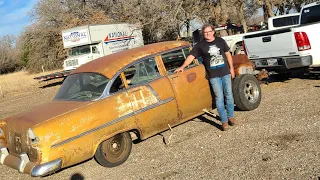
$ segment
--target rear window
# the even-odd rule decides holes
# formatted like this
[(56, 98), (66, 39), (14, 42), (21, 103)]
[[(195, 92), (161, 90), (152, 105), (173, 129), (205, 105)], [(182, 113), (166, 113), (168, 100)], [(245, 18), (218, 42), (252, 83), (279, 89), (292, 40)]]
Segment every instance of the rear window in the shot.
[(318, 5), (307, 8), (304, 8), (301, 13), (302, 13), (301, 16), (301, 24), (306, 24), (315, 22), (319, 22), (320, 20), (320, 4)]
[(299, 16), (289, 16), (291, 17), (286, 17), (275, 19), (273, 21), (273, 26), (276, 27), (281, 27), (286, 26), (295, 25), (299, 23)]

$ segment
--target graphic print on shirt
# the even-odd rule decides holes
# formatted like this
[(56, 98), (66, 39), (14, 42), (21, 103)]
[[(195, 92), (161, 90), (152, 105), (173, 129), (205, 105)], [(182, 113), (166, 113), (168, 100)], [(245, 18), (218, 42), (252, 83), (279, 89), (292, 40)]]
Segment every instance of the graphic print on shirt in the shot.
[(215, 69), (221, 67), (225, 66), (224, 65), (224, 61), (223, 57), (220, 53), (220, 48), (219, 48), (215, 45), (211, 45), (210, 47), (209, 45), (209, 49), (208, 53), (210, 54), (211, 58), (210, 63), (210, 67), (211, 69)]

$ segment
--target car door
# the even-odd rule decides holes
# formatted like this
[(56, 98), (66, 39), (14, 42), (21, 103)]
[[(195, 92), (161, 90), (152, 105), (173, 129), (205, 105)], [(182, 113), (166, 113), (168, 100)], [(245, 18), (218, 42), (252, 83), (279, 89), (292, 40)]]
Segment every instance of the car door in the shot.
[(167, 77), (173, 89), (177, 103), (178, 107), (179, 114), (179, 118), (183, 121), (187, 120), (198, 115), (202, 113), (204, 108), (210, 108), (212, 105), (212, 100), (211, 96), (209, 83), (206, 77), (205, 69), (203, 65), (199, 65), (197, 61), (192, 62), (189, 66), (185, 68), (184, 72), (180, 73), (174, 73), (174, 70), (181, 66), (184, 62), (186, 58), (189, 54), (189, 48), (185, 48), (165, 53), (161, 55), (163, 62), (167, 72)]
[(124, 71), (124, 78), (128, 85), (128, 94), (131, 99), (132, 106), (135, 114), (137, 127), (140, 129), (140, 133), (142, 139), (149, 137), (162, 131), (168, 129), (171, 124), (178, 119), (178, 111), (177, 106), (174, 95), (171, 85), (169, 81), (165, 76), (161, 76), (155, 61), (155, 58), (149, 58), (134, 64), (125, 70)]

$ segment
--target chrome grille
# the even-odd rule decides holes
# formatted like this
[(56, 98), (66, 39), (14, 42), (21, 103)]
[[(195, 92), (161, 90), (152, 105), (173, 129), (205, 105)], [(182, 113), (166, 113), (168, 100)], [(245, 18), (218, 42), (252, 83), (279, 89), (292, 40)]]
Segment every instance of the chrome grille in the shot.
[(22, 152), (22, 142), (21, 135), (19, 134), (15, 134), (14, 142), (15, 146), (15, 153), (17, 154), (21, 154)]
[(14, 155), (18, 157), (19, 155), (23, 153), (27, 153), (29, 157), (31, 162), (36, 162), (37, 160), (38, 153), (37, 149), (32, 148), (28, 143), (27, 145), (26, 139), (25, 141), (26, 136), (22, 136), (19, 134), (15, 133), (13, 141), (13, 146), (9, 147), (9, 152)]
[(78, 66), (78, 59), (71, 59), (73, 60), (69, 60), (65, 61), (65, 66), (67, 67), (74, 66)]

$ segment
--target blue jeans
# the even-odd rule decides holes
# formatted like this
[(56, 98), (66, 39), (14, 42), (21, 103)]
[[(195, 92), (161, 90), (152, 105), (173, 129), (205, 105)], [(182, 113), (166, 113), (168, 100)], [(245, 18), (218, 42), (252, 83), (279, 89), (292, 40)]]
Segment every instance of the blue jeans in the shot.
[[(209, 80), (215, 95), (216, 106), (222, 123), (227, 122), (229, 118), (233, 118), (234, 116), (234, 101), (233, 97), (232, 88), (231, 75), (230, 74), (220, 77), (210, 78)], [(226, 101), (225, 100), (224, 98), (226, 98)], [(225, 101), (226, 102), (226, 106), (225, 103)]]

